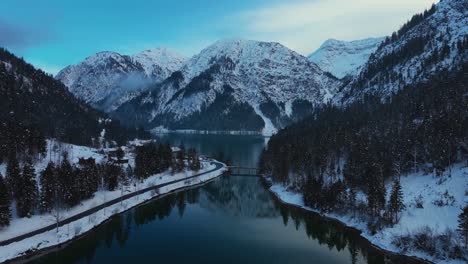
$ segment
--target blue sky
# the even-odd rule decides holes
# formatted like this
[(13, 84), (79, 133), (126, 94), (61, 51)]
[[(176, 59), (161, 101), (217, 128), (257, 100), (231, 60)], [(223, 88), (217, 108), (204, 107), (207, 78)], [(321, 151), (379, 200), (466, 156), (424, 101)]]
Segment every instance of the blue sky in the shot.
[(66, 65), (73, 64), (96, 52), (107, 50), (130, 54), (143, 50), (163, 46), (174, 49), (187, 56), (193, 55), (216, 40), (226, 38), (242, 38), (269, 41), (277, 41), (302, 54), (307, 55), (319, 47), (322, 42), (329, 38), (348, 40), (388, 35), (413, 15), (429, 7), (436, 0), (290, 0), (286, 1), (274, 0), (129, 0), (40, 0), (1, 0), (0, 5), (0, 46), (6, 47), (47, 72), (55, 73)]

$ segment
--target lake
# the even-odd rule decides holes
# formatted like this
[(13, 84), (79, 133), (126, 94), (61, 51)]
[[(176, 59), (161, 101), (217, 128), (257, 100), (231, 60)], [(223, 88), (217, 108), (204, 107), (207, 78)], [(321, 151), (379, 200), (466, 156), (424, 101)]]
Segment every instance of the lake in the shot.
[[(83, 237), (66, 245), (63, 249), (52, 252), (27, 262), (31, 263), (210, 263), (383, 263), (409, 263), (410, 259), (402, 257), (390, 257), (372, 247), (353, 230), (309, 212), (282, 204), (269, 193), (261, 179), (256, 177), (222, 176), (203, 186), (181, 191), (147, 203), (114, 217), (109, 221)], [(243, 166), (256, 166), (258, 157), (268, 140), (258, 136), (168, 134), (157, 136), (161, 140), (176, 145), (183, 143), (186, 147), (193, 147), (206, 156), (214, 156), (222, 152), (233, 164)]]

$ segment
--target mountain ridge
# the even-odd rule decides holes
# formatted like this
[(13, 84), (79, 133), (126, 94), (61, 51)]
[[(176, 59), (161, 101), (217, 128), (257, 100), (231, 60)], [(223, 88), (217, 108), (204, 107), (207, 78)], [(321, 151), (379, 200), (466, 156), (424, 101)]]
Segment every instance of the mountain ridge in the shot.
[(314, 52), (308, 56), (309, 60), (317, 64), (322, 70), (327, 71), (339, 78), (343, 78), (348, 75), (354, 75), (358, 74), (362, 65), (366, 63), (370, 56), (378, 47), (384, 39), (383, 37), (379, 38), (371, 38), (349, 41), (345, 41), (333, 39), (328, 39)]
[(368, 95), (378, 95), (384, 100), (388, 100), (393, 94), (406, 86), (426, 82), (439, 73), (446, 70), (458, 70), (460, 66), (468, 57), (468, 51), (459, 43), (464, 41), (468, 35), (468, 8), (464, 0), (443, 0), (424, 12), (416, 15), (407, 23), (385, 40), (376, 51), (370, 56), (369, 60), (363, 67), (360, 73), (352, 78), (350, 82), (344, 86), (342, 90), (334, 99), (335, 104), (345, 106)]
[(63, 82), (74, 95), (93, 105), (96, 108), (109, 112), (113, 110), (125, 101), (134, 97), (146, 89), (152, 84), (160, 82), (168, 77), (183, 64), (186, 59), (185, 57), (170, 49), (166, 48), (155, 48), (157, 49), (147, 50), (131, 55), (121, 55), (120, 53), (109, 51), (102, 51), (87, 57), (78, 64), (67, 66), (54, 77)]
[[(340, 83), (335, 78), (324, 72), (316, 65), (303, 56), (278, 43), (238, 39), (227, 39), (215, 42), (190, 59), (158, 88), (144, 93), (128, 102), (134, 106), (128, 105), (117, 110), (116, 117), (121, 113), (127, 112), (127, 117), (121, 119), (124, 123), (129, 117), (130, 112), (138, 112), (138, 108), (143, 109), (138, 115), (146, 116), (142, 123), (150, 124), (147, 128), (162, 126), (167, 126), (180, 129), (190, 129), (185, 124), (194, 122), (182, 121), (191, 115), (199, 115), (216, 102), (224, 105), (217, 110), (222, 111), (239, 107), (250, 113), (251, 118), (255, 119), (259, 117), (263, 120), (262, 131), (267, 134), (274, 133), (279, 128), (290, 122), (294, 102), (301, 100), (301, 103), (308, 104), (305, 108), (311, 109), (330, 100)], [(211, 130), (218, 130), (222, 127), (197, 127), (197, 129)], [(233, 127), (223, 127), (223, 130), (240, 130)], [(250, 127), (254, 130), (259, 130), (258, 124)], [(215, 100), (224, 96), (223, 100)]]

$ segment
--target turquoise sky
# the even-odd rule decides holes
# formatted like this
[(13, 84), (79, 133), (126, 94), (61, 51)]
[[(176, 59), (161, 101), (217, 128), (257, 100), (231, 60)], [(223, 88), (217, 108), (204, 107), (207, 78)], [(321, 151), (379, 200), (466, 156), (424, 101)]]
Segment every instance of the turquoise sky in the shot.
[(333, 38), (349, 40), (361, 38), (388, 35), (416, 12), (420, 12), (429, 7), (433, 0), (392, 0), (294, 0), (290, 1), (270, 0), (172, 0), (134, 0), (130, 1), (118, 0), (40, 0), (1, 0), (0, 5), (0, 45), (6, 47), (35, 65), (51, 73), (55, 73), (64, 66), (75, 63), (98, 51), (109, 50), (127, 54), (135, 53), (141, 50), (163, 46), (172, 48), (187, 56), (191, 56), (218, 39), (236, 37), (279, 42), (305, 55), (309, 54), (328, 38)]

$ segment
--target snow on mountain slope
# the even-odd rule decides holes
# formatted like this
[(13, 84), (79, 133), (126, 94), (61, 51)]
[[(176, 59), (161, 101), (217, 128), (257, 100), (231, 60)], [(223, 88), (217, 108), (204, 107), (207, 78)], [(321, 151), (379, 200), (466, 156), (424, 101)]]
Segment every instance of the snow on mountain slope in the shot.
[(100, 52), (87, 58), (83, 61), (76, 65), (72, 65), (65, 68), (57, 74), (56, 79), (61, 80), (69, 89), (73, 94), (96, 107), (106, 111), (111, 111), (126, 101), (136, 96), (142, 91), (147, 88), (149, 84), (162, 81), (181, 66), (186, 59), (182, 56), (171, 50), (164, 48), (149, 50), (130, 56), (124, 55), (114, 52)]
[(187, 60), (186, 56), (181, 55), (175, 51), (167, 48), (158, 48), (151, 50), (146, 50), (142, 52), (132, 55), (131, 57), (134, 62), (141, 65), (145, 71), (146, 76), (152, 76), (154, 80), (160, 82), (167, 78), (175, 71), (181, 68), (181, 67)]
[(342, 78), (348, 75), (354, 75), (359, 73), (360, 67), (366, 63), (370, 56), (378, 47), (385, 38), (370, 38), (366, 39), (353, 41), (343, 41), (332, 39), (325, 41), (318, 50), (317, 50), (308, 57), (310, 61), (314, 62), (323, 70), (331, 73), (338, 78)]
[(363, 67), (360, 73), (351, 80), (334, 99), (335, 104), (346, 105), (367, 95), (375, 95), (380, 97), (384, 100), (388, 99), (391, 95), (404, 87), (429, 81), (433, 77), (444, 71), (460, 70), (462, 65), (468, 62), (468, 51), (464, 43), (468, 40), (468, 5), (466, 0), (443, 0), (424, 13), (416, 16), (396, 33), (386, 39)]
[[(290, 122), (301, 108), (311, 108), (327, 102), (335, 94), (340, 82), (335, 78), (324, 72), (306, 58), (280, 44), (237, 39), (221, 40), (208, 47), (192, 58), (160, 86), (137, 97), (116, 112), (116, 116), (126, 119), (138, 116), (140, 123), (148, 127), (166, 126), (173, 129), (234, 130), (256, 130), (271, 133)], [(285, 104), (292, 105), (292, 113), (286, 113)], [(220, 112), (209, 121), (206, 117), (215, 112)], [(293, 118), (288, 117), (292, 114)]]

